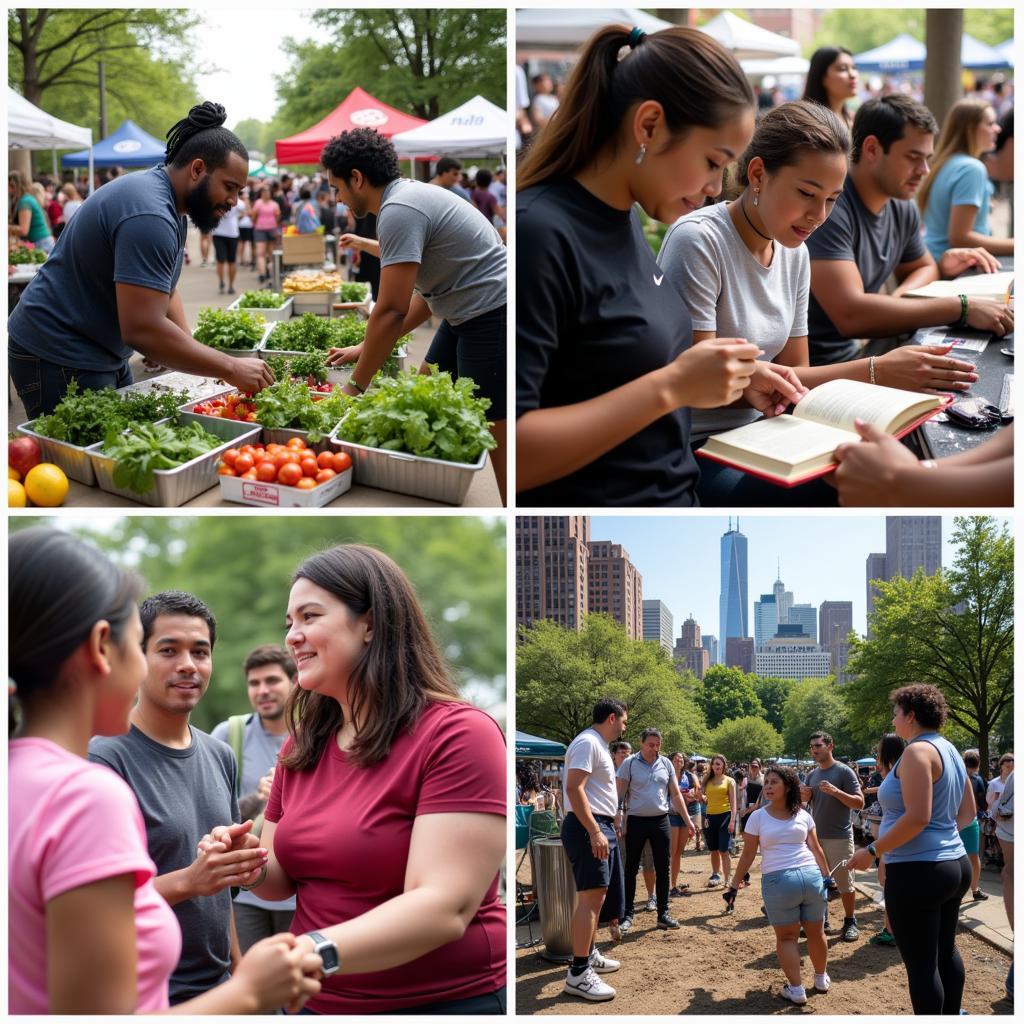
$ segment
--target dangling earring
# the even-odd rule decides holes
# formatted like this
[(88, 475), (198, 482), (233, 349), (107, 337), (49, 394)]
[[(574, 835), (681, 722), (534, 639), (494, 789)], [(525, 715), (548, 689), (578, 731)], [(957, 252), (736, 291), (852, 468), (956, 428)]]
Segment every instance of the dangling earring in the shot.
[(755, 188), (754, 193), (753, 205), (756, 209), (759, 203), (758, 195), (760, 190)]
[(641, 143), (639, 150), (635, 159), (635, 164), (640, 165), (643, 161), (646, 154), (646, 145)]

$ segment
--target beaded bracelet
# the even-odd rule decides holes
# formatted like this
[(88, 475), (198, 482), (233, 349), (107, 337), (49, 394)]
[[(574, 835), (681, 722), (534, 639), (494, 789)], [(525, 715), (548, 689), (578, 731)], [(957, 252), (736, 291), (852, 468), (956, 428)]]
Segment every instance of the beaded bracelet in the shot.
[(967, 326), (969, 309), (969, 304), (967, 294), (960, 294), (958, 297), (961, 304), (961, 315), (958, 326), (963, 327)]
[(872, 385), (876, 384), (875, 367), (875, 363), (876, 357), (872, 355), (869, 359), (869, 381)]

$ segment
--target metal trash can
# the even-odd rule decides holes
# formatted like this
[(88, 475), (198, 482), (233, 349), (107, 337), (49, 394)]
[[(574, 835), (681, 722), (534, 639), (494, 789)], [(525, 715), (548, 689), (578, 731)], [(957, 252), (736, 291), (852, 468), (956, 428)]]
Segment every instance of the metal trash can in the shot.
[(568, 963), (572, 961), (571, 921), (576, 905), (576, 890), (571, 865), (559, 837), (532, 839), (530, 844), (531, 866), (534, 886), (536, 891), (544, 945), (543, 958), (556, 963)]

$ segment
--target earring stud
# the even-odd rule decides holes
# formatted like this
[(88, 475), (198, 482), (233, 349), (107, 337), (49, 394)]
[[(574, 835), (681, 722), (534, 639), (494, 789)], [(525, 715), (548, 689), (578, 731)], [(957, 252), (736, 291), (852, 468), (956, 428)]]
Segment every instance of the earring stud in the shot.
[(641, 143), (639, 150), (635, 159), (635, 164), (640, 165), (643, 161), (646, 154), (646, 145)]

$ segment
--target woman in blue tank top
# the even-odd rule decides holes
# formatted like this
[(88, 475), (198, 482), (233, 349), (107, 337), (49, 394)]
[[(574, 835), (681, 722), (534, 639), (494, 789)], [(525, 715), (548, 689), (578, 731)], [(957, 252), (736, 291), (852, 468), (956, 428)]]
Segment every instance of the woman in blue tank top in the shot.
[(866, 869), (877, 856), (883, 859), (886, 870), (884, 893), (890, 926), (907, 971), (911, 1000), (915, 1014), (959, 1014), (964, 984), (964, 968), (955, 944), (959, 904), (971, 881), (971, 867), (958, 831), (971, 821), (975, 813), (973, 791), (956, 748), (939, 734), (948, 712), (943, 693), (930, 685), (909, 685), (889, 695), (894, 704), (893, 729), (908, 745), (880, 787), (877, 796), (884, 812), (878, 840), (855, 854), (848, 867)]

